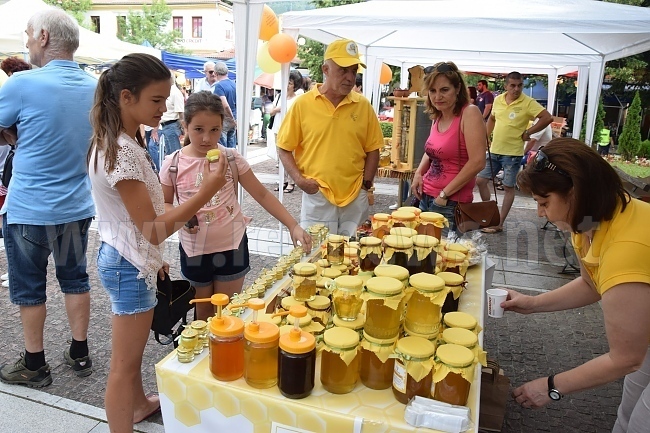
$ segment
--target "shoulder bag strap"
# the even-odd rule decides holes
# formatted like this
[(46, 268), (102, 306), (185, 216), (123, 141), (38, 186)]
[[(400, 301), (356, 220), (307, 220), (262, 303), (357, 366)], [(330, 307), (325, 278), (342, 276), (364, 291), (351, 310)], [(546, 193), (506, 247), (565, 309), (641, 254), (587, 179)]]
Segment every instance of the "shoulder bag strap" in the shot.
[(231, 148), (226, 148), (227, 160), (231, 171), (235, 193), (236, 199), (238, 195), (238, 168), (236, 164), (235, 156)]
[(169, 166), (170, 177), (174, 191), (175, 196), (178, 204), (180, 204), (178, 192), (177, 187), (177, 178), (178, 168), (179, 154), (180, 150), (176, 150), (172, 156), (172, 161), (170, 167)]

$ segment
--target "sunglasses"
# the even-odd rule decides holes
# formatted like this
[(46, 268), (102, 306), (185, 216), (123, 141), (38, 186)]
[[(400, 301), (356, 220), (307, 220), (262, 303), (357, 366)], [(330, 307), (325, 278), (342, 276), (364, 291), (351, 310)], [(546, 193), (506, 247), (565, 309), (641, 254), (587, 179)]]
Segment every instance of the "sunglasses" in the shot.
[(204, 71), (204, 73), (211, 75), (215, 74), (215, 71)]
[(570, 178), (570, 175), (549, 161), (548, 156), (542, 151), (543, 145), (537, 152), (532, 163), (533, 169), (536, 171), (540, 172), (545, 169), (549, 169), (569, 178)]
[(442, 62), (435, 65), (426, 67), (424, 70), (424, 74), (429, 74), (433, 72), (443, 73), (450, 72), (457, 72), (457, 69), (452, 65), (446, 62)]

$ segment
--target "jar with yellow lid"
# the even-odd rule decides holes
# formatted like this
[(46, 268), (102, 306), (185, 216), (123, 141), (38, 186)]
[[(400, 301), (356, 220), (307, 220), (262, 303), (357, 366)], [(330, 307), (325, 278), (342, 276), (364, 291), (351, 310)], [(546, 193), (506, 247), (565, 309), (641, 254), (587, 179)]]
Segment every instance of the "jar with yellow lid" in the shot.
[(372, 272), (380, 263), (383, 256), (383, 250), (381, 246), (381, 239), (371, 236), (360, 238), (360, 247), (358, 251), (360, 272)]
[(436, 265), (437, 255), (437, 251), (439, 242), (435, 237), (426, 235), (416, 235), (411, 238), (413, 245), (413, 249), (414, 253), (409, 260), (406, 267), (410, 274), (413, 275), (422, 272), (430, 274), (434, 274)]
[(255, 283), (252, 287), (257, 293), (257, 297), (259, 298), (263, 298), (266, 292), (266, 287), (264, 284)]
[(380, 339), (385, 339), (392, 338), (398, 335), (400, 327), (404, 305), (404, 290), (403, 285), (399, 280), (388, 277), (372, 277), (366, 283), (366, 292), (363, 293), (363, 297), (366, 302), (366, 322), (364, 326), (365, 332), (372, 337)]
[(440, 339), (440, 344), (456, 344), (470, 349), (480, 364), (487, 367), (487, 353), (478, 345), (478, 336), (470, 330), (461, 328), (447, 328), (442, 332)]
[(350, 262), (349, 259), (344, 259), (343, 263), (339, 265), (332, 265), (332, 269), (337, 269), (341, 274), (342, 275), (348, 275), (349, 273)]
[(391, 158), (390, 151), (382, 150), (380, 153), (379, 162), (378, 166), (381, 167), (386, 167), (390, 165), (391, 163)]
[(411, 238), (407, 237), (392, 235), (388, 235), (383, 238), (383, 248), (384, 246), (383, 257), (384, 261), (389, 264), (399, 266), (406, 268), (409, 260), (413, 254), (413, 243)]
[(328, 260), (326, 259), (320, 259), (315, 262), (317, 266), (319, 269), (319, 273), (322, 274), (322, 272), (325, 268), (329, 268), (330, 266), (330, 264)]
[(414, 206), (402, 206), (397, 209), (397, 211), (405, 211), (414, 213), (418, 218), (422, 211), (420, 208)]
[(434, 329), (432, 333), (428, 334), (423, 334), (417, 333), (409, 329), (405, 323), (403, 326), (403, 336), (406, 337), (410, 336), (423, 338), (433, 343), (435, 347), (437, 347), (440, 334), (440, 329)]
[(431, 334), (439, 331), (441, 320), (441, 308), (447, 296), (444, 280), (432, 274), (418, 273), (410, 277), (410, 285), (414, 289), (407, 303), (404, 326), (411, 330), (419, 334)]
[(405, 227), (409, 228), (414, 229), (419, 225), (414, 212), (397, 210), (392, 212), (391, 217), (392, 223), (392, 227)]
[(197, 333), (198, 343), (195, 349), (195, 354), (200, 354), (203, 350), (203, 348), (207, 348), (209, 346), (208, 325), (206, 321), (202, 320), (195, 320), (190, 323), (190, 328), (195, 330)]
[(332, 326), (342, 327), (354, 330), (357, 334), (359, 336), (359, 340), (361, 340), (363, 336), (363, 330), (365, 323), (366, 318), (364, 314), (360, 313), (354, 321), (346, 321), (342, 319), (335, 315), (333, 316), (332, 321)]
[(313, 300), (316, 294), (317, 266), (311, 263), (302, 263), (302, 262), (294, 265), (293, 269), (292, 294), (294, 298), (298, 301), (306, 302), (307, 301)]
[(314, 300), (307, 302), (308, 315), (309, 313), (312, 317), (312, 321), (313, 320), (317, 321), (323, 325), (327, 325), (329, 323), (331, 316), (331, 301), (327, 296), (317, 295)]
[(449, 227), (449, 223), (446, 217), (439, 213), (433, 212), (422, 212), (419, 217), (420, 219), (420, 223), (417, 229), (419, 234), (427, 235), (435, 237), (441, 241), (443, 228)]
[(316, 224), (320, 229), (320, 244), (322, 245), (327, 238), (327, 237), (329, 234), (329, 227), (324, 224)]
[(455, 251), (463, 253), (466, 257), (469, 253), (469, 249), (464, 245), (460, 243), (452, 242), (454, 243), (447, 243), (445, 246), (445, 250), (450, 251)]
[(358, 276), (340, 276), (331, 283), (329, 288), (332, 294), (332, 299), (334, 312), (341, 320), (348, 321), (355, 321), (364, 302), (361, 297), (363, 285), (363, 281)]
[(412, 237), (418, 234), (416, 230), (406, 227), (392, 227), (390, 231), (390, 235), (400, 236), (407, 237)]
[(341, 328), (336, 326), (324, 331), (323, 338), (325, 344), (321, 353), (321, 362), (320, 379), (324, 389), (333, 394), (345, 394), (351, 392), (355, 387), (359, 379), (359, 364), (360, 360), (359, 351), (359, 343), (358, 334), (352, 330), (347, 328)]
[(440, 272), (436, 275), (443, 279), (448, 290), (447, 297), (442, 307), (442, 313), (444, 314), (458, 310), (459, 300), (466, 283), (464, 278), (458, 274), (450, 272)]
[(398, 337), (386, 339), (379, 339), (371, 337), (365, 331), (361, 343), (360, 377), (361, 381), (367, 388), (380, 390), (390, 388), (393, 380), (394, 366), (394, 360), (391, 356), (393, 353)]
[(281, 299), (281, 306), (285, 311), (289, 311), (292, 306), (295, 305), (300, 305), (304, 306), (306, 302), (302, 301), (298, 301), (292, 296), (287, 296)]
[(244, 292), (245, 294), (249, 295), (250, 298), (257, 298), (259, 297), (258, 294), (259, 293), (258, 288), (252, 287), (254, 286), (250, 286), (246, 288), (245, 287)]
[(360, 242), (358, 241), (348, 241), (347, 246), (350, 248), (354, 248), (359, 249), (360, 247)]
[(371, 220), (372, 226), (372, 236), (381, 239), (388, 234), (392, 226), (392, 222), (389, 214), (383, 213), (377, 213), (372, 216)]
[(451, 251), (447, 250), (441, 252), (442, 260), (441, 270), (444, 272), (450, 272), (455, 273), (460, 275), (464, 278), (466, 274), (469, 264), (468, 260), (466, 255), (458, 251)]
[(433, 376), (434, 385), (431, 391), (432, 399), (454, 405), (458, 405), (462, 406), (466, 405), (476, 368), (475, 356), (468, 348), (453, 344), (439, 345), (436, 351), (435, 360), (435, 372)]
[(395, 350), (396, 359), (394, 365), (394, 370), (392, 387), (393, 393), (396, 399), (403, 404), (407, 404), (409, 400), (416, 396), (429, 398), (431, 394), (433, 362), (432, 357), (436, 350), (434, 344), (427, 340), (417, 337), (406, 337), (398, 340)]
[(252, 310), (252, 321), (245, 326), (244, 333), (245, 340), (244, 351), (244, 378), (247, 384), (255, 388), (269, 388), (273, 386), (277, 383), (277, 371), (279, 336), (279, 328), (274, 324), (267, 322), (258, 321), (258, 312), (265, 307), (264, 301), (257, 298), (249, 301), (248, 305)]
[(350, 264), (349, 266), (349, 270), (353, 270), (359, 266), (358, 253), (358, 248), (346, 247), (344, 252), (344, 256), (346, 260), (348, 260)]
[(324, 268), (322, 271), (321, 277), (332, 279), (334, 279), (342, 275), (340, 270), (336, 267), (330, 267), (328, 268)]
[(482, 329), (475, 318), (471, 315), (467, 313), (461, 312), (450, 312), (443, 315), (443, 320), (444, 328), (460, 328), (467, 329), (473, 332), (478, 335)]
[(316, 282), (317, 291), (318, 295), (329, 297), (331, 293), (328, 287), (329, 282), (334, 281), (330, 278), (324, 277), (320, 277)]
[(327, 238), (327, 259), (331, 265), (338, 265), (343, 263), (345, 247), (345, 237), (340, 235), (330, 234)]
[[(278, 387), (282, 395), (288, 398), (297, 399), (307, 397), (313, 389), (315, 380), (316, 348), (316, 342), (314, 336), (300, 329), (299, 321), (295, 321), (293, 329), (280, 337), (279, 343), (278, 368)], [(307, 308), (295, 305), (290, 311), (294, 317), (304, 317), (307, 313)]]
[(319, 248), (322, 241), (321, 236), (321, 227), (320, 227), (316, 225), (311, 225), (313, 226), (308, 227), (308, 233), (310, 234), (312, 241), (312, 249), (315, 248)]
[(189, 328), (185, 328), (181, 333), (179, 339), (179, 343), (176, 351), (177, 355), (178, 361), (182, 363), (187, 363), (192, 362), (195, 358), (195, 347), (199, 344), (198, 339), (198, 334), (196, 330)]
[(398, 279), (402, 282), (405, 289), (409, 286), (409, 272), (405, 267), (394, 265), (383, 264), (376, 267), (374, 272), (375, 276), (380, 277), (386, 277)]

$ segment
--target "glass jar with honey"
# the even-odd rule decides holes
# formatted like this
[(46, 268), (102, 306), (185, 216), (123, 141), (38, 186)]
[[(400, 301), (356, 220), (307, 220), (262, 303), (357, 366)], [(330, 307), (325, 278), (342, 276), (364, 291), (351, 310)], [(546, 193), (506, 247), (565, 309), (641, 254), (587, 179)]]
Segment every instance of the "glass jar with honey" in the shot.
[(443, 328), (460, 328), (467, 329), (473, 332), (478, 335), (482, 329), (475, 318), (471, 315), (467, 313), (463, 312), (450, 312), (443, 315)]
[(324, 389), (333, 394), (345, 394), (351, 392), (355, 387), (359, 379), (359, 371), (360, 355), (358, 349), (359, 343), (358, 334), (352, 330), (347, 328), (340, 328), (336, 326), (325, 331), (323, 335), (323, 339), (325, 344), (321, 353), (321, 362), (320, 379)]
[(411, 238), (413, 245), (413, 249), (414, 253), (409, 260), (406, 267), (410, 274), (413, 275), (422, 272), (430, 274), (434, 274), (435, 272), (437, 256), (438, 241), (435, 237), (426, 235), (416, 235)]
[(404, 267), (395, 265), (383, 264), (376, 267), (374, 272), (375, 276), (380, 277), (387, 277), (397, 279), (402, 282), (405, 290), (409, 285), (409, 274), (408, 270)]
[(447, 287), (448, 291), (447, 297), (442, 307), (442, 313), (444, 314), (458, 310), (459, 303), (461, 295), (466, 283), (464, 278), (458, 274), (450, 272), (439, 272), (437, 275), (445, 281), (445, 286)]
[(279, 333), (279, 328), (274, 324), (267, 322), (258, 321), (258, 312), (265, 307), (264, 301), (257, 298), (249, 301), (248, 305), (253, 311), (252, 321), (245, 326), (244, 335), (245, 339), (244, 352), (244, 378), (247, 384), (255, 388), (269, 388), (273, 386), (277, 383), (277, 372)]
[(393, 393), (396, 399), (403, 404), (407, 404), (409, 400), (416, 396), (429, 398), (431, 394), (432, 376), (433, 362), (432, 357), (436, 349), (433, 343), (425, 339), (417, 337), (405, 337), (398, 340), (395, 350), (396, 359), (394, 365), (394, 370), (392, 387)]
[(366, 283), (366, 292), (362, 295), (366, 302), (366, 322), (364, 326), (365, 332), (372, 337), (380, 339), (387, 339), (392, 338), (398, 335), (402, 317), (404, 305), (404, 290), (402, 282), (396, 279), (388, 277), (372, 277)]
[(321, 243), (321, 227), (320, 227), (316, 225), (313, 225), (308, 228), (308, 233), (310, 234), (312, 241), (312, 250), (316, 248), (319, 248)]
[(390, 165), (391, 163), (391, 159), (390, 152), (388, 151), (382, 151), (380, 154), (379, 163), (379, 167), (386, 167)]
[(338, 265), (343, 263), (345, 248), (345, 237), (340, 235), (330, 234), (327, 238), (327, 259), (331, 265)]
[(432, 333), (428, 334), (423, 334), (417, 333), (409, 329), (405, 323), (403, 326), (403, 336), (406, 337), (410, 336), (423, 338), (433, 343), (436, 348), (439, 340), (440, 333), (440, 329), (434, 329)]
[(292, 306), (295, 305), (302, 305), (306, 304), (302, 301), (298, 301), (292, 296), (287, 296), (283, 298), (282, 298), (280, 302), (281, 302), (281, 306), (285, 311), (289, 311)]
[(358, 250), (359, 258), (359, 266), (361, 272), (372, 272), (380, 263), (383, 256), (383, 251), (381, 245), (381, 239), (371, 236), (360, 238), (360, 249)]
[(439, 346), (436, 351), (435, 362), (435, 372), (433, 376), (433, 380), (434, 384), (431, 390), (431, 395), (433, 399), (450, 404), (463, 406), (466, 405), (476, 368), (475, 356), (468, 348), (453, 344), (444, 344)]
[(383, 213), (377, 213), (372, 216), (371, 220), (372, 226), (372, 236), (381, 239), (388, 234), (392, 226), (392, 222), (389, 214)]
[(243, 376), (244, 370), (244, 323), (240, 318), (233, 316), (226, 316), (222, 314), (222, 307), (226, 305), (229, 300), (227, 295), (223, 294), (214, 294), (210, 299), (211, 303), (217, 307), (217, 315), (210, 320), (210, 343), (209, 347), (210, 351), (209, 355), (210, 359), (210, 371), (215, 378), (222, 381), (233, 381)]
[(440, 344), (456, 344), (470, 349), (480, 364), (487, 367), (487, 353), (478, 345), (478, 336), (470, 330), (461, 328), (448, 328), (443, 331), (440, 340)]
[(208, 326), (206, 321), (202, 320), (195, 320), (190, 323), (190, 327), (196, 331), (197, 331), (197, 335), (198, 341), (197, 348), (195, 348), (195, 354), (199, 354), (202, 352), (203, 348), (207, 348), (209, 345)]
[(422, 211), (420, 208), (414, 206), (402, 206), (397, 209), (399, 211), (406, 211), (414, 213), (418, 218)]
[(314, 299), (316, 292), (317, 268), (315, 264), (302, 262), (294, 265), (293, 268), (292, 295), (297, 301), (306, 302)]
[[(279, 343), (278, 366), (278, 387), (282, 395), (288, 398), (297, 399), (307, 397), (313, 389), (315, 381), (316, 345), (314, 336), (301, 330), (299, 326), (299, 321), (295, 321), (293, 329), (280, 337)], [(307, 313), (307, 309), (303, 306), (295, 305), (289, 312), (295, 317), (304, 317)]]
[(401, 236), (410, 238), (418, 234), (416, 230), (406, 227), (392, 227), (390, 231), (390, 235)]
[(420, 223), (417, 229), (418, 233), (420, 234), (432, 236), (441, 241), (442, 235), (442, 231), (444, 227), (449, 227), (448, 219), (441, 214), (434, 212), (423, 212), (419, 215)]
[(360, 341), (363, 337), (363, 330), (365, 323), (365, 315), (360, 313), (354, 321), (345, 321), (335, 315), (333, 316), (332, 321), (333, 326), (342, 327), (346, 328), (351, 329), (356, 332)]
[(391, 217), (392, 223), (392, 227), (407, 227), (415, 230), (418, 225), (415, 213), (408, 211), (403, 211), (397, 210), (391, 213)]
[(185, 328), (181, 333), (177, 350), (177, 357), (179, 362), (183, 363), (187, 363), (192, 362), (195, 358), (195, 354), (194, 350), (199, 343), (198, 338), (198, 334), (196, 330), (189, 328)]
[(318, 295), (322, 296), (329, 297), (331, 293), (328, 287), (329, 287), (330, 282), (333, 281), (331, 278), (323, 277), (321, 276), (316, 282), (317, 291)]
[(332, 280), (337, 278), (342, 275), (340, 270), (336, 267), (331, 267), (327, 268), (324, 268), (321, 275), (322, 277), (332, 279)]
[(392, 235), (388, 235), (383, 238), (383, 258), (386, 263), (399, 266), (406, 268), (409, 260), (413, 254), (413, 243), (411, 238), (407, 237)]
[(447, 295), (444, 280), (432, 274), (418, 273), (410, 277), (410, 285), (414, 289), (409, 298), (407, 304), (404, 326), (415, 333), (422, 334), (427, 334), (438, 333), (441, 322), (441, 307), (445, 300)]
[(329, 323), (331, 316), (331, 301), (327, 296), (317, 295), (314, 300), (307, 302), (308, 313), (312, 316), (312, 320), (315, 320), (319, 322), (323, 325), (327, 325)]
[(346, 260), (349, 261), (349, 271), (350, 275), (354, 275), (356, 271), (359, 266), (358, 253), (358, 248), (346, 247), (344, 253), (344, 259), (345, 257), (344, 263), (347, 263)]
[(447, 250), (441, 252), (442, 262), (441, 271), (445, 272), (450, 272), (455, 273), (460, 275), (464, 278), (466, 274), (469, 264), (468, 260), (466, 255), (458, 251), (451, 251)]
[(393, 379), (394, 367), (394, 359), (389, 356), (393, 354), (398, 337), (394, 337), (389, 339), (376, 339), (364, 333), (361, 343), (360, 380), (368, 388), (379, 390), (391, 388)]
[(347, 321), (355, 321), (361, 309), (363, 302), (361, 296), (362, 292), (363, 282), (358, 276), (340, 276), (331, 283), (329, 288), (332, 294), (332, 301), (335, 314), (342, 320)]

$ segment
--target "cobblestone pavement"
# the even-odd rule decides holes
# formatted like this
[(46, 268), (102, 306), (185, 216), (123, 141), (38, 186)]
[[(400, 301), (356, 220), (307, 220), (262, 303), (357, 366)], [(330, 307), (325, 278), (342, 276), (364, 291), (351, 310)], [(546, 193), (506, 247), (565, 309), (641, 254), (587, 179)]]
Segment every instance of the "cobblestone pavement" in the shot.
[[(490, 357), (497, 359), (515, 387), (529, 380), (566, 370), (608, 351), (600, 306), (596, 305), (572, 311), (525, 316), (508, 313), (504, 319), (486, 319), (484, 345)], [(95, 263), (99, 241), (97, 233), (92, 231), (88, 254), (92, 296), (89, 344), (95, 372), (87, 378), (77, 378), (65, 364), (62, 355), (70, 338), (63, 300), (51, 265), (48, 275), (48, 311), (45, 336), (46, 357), (51, 366), (54, 382), (42, 391), (102, 408), (110, 357), (110, 307), (108, 299), (98, 280)], [(495, 284), (533, 289), (525, 293), (535, 294), (558, 287), (574, 277), (557, 274), (563, 265), (562, 246), (565, 240), (552, 230), (538, 230), (544, 224), (535, 214), (532, 200), (518, 196), (503, 233), (485, 237), (491, 256), (496, 258)], [(503, 431), (509, 433), (554, 431), (563, 433), (611, 431), (622, 389), (622, 380), (609, 385), (568, 397), (543, 409), (535, 411), (522, 409), (509, 399)], [(0, 289), (0, 324), (4, 337), (0, 343), (0, 364), (15, 361), (23, 349), (22, 331), (18, 309), (9, 302), (7, 289)], [(159, 345), (152, 337), (145, 349), (143, 375), (146, 391), (156, 390), (154, 364), (169, 352), (169, 347)], [(246, 195), (244, 199), (244, 213), (254, 216), (253, 227), (277, 228), (277, 222)], [(251, 255), (251, 273), (247, 277), (247, 283), (253, 280), (262, 268), (272, 265), (276, 259), (268, 256)], [(167, 242), (166, 258), (171, 264), (173, 278), (179, 278), (178, 249), (176, 242)], [(293, 193), (284, 195), (284, 204), (294, 216), (299, 217), (301, 192), (297, 189)], [(386, 211), (394, 201), (394, 196), (377, 194), (374, 212)], [(275, 162), (267, 161), (254, 166), (255, 173), (276, 173)], [(4, 251), (0, 251), (0, 272), (6, 267)], [(158, 415), (150, 420), (162, 424), (162, 417)], [(389, 179), (377, 179), (383, 183), (397, 183)], [(270, 191), (274, 185), (267, 184)]]

